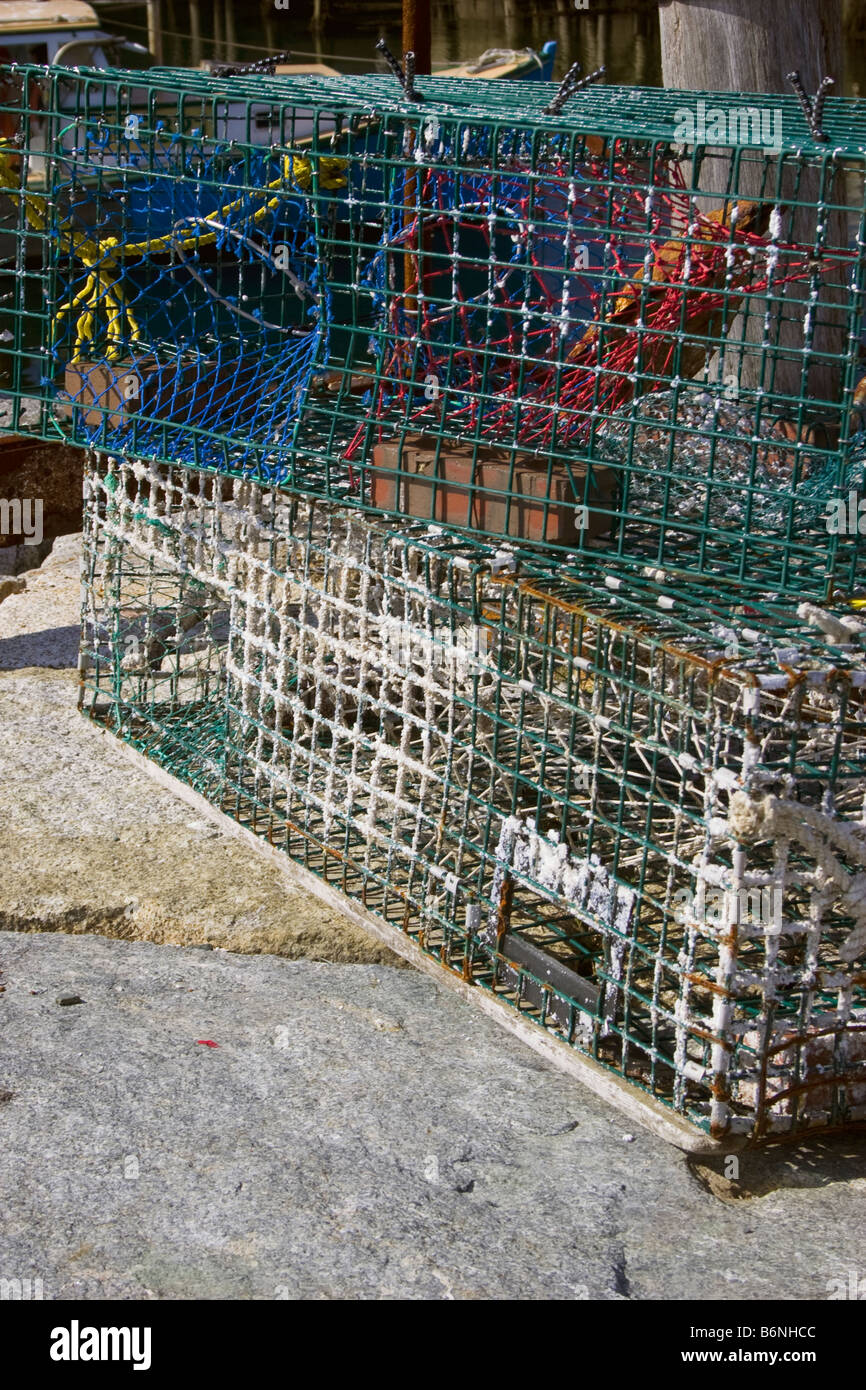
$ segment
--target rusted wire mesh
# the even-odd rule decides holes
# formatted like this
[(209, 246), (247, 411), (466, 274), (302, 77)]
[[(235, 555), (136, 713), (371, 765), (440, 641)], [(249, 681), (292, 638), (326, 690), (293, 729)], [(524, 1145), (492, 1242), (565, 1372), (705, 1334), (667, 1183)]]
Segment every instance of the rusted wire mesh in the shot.
[(111, 461), (88, 472), (83, 666), (83, 707), (94, 718), (298, 862), (415, 940), (424, 950), (718, 1137), (841, 1125), (866, 1116), (866, 1007), (861, 963), (866, 940), (866, 844), (863, 625), (847, 610), (754, 601), (639, 565), (516, 566), (513, 552), (456, 538), (422, 524), (390, 529), (350, 510), (183, 468)]
[(408, 102), (392, 80), (13, 70), (0, 71), (0, 430), (69, 441), (95, 452), (87, 473), (82, 702), (93, 718), (461, 976), (716, 1137), (757, 1137), (866, 1119), (866, 812), (861, 494), (866, 453), (859, 347), (864, 291), (864, 124), (859, 102), (826, 101), (822, 141), (793, 98), (750, 98), (742, 111), (709, 94), (587, 88), (552, 109), (549, 86), (424, 80), (421, 102)]

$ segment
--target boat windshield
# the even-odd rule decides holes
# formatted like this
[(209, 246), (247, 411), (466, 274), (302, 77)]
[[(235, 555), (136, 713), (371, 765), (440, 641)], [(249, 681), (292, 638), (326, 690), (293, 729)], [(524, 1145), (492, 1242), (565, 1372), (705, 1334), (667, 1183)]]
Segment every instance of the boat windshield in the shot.
[(0, 47), (0, 63), (5, 64), (17, 63), (26, 64), (46, 64), (48, 60), (48, 45), (46, 40), (26, 36), (19, 38), (9, 38), (4, 40)]
[(130, 40), (101, 33), (92, 33), (65, 41), (57, 42), (58, 36), (42, 37), (37, 35), (5, 36), (0, 44), (0, 64), (54, 64), (65, 67), (109, 67), (125, 70), (142, 70), (152, 67), (155, 62), (153, 55), (143, 46)]
[(70, 68), (75, 67), (113, 68), (124, 70), (142, 70), (152, 67), (155, 62), (153, 55), (143, 46), (127, 39), (103, 35), (97, 35), (92, 37), (73, 40), (61, 47), (51, 60), (57, 65)]

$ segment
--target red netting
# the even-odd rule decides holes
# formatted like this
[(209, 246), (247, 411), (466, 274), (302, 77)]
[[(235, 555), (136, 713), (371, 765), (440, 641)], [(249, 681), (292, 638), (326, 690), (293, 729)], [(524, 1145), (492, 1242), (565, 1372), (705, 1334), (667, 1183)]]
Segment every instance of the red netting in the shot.
[[(388, 331), (372, 410), (380, 420), (407, 419), (414, 426), (544, 451), (585, 442), (597, 421), (640, 395), (669, 388), (673, 380), (701, 376), (713, 350), (723, 342), (748, 297), (781, 296), (786, 285), (814, 274), (814, 249), (781, 239), (783, 211), (772, 203), (704, 197), (701, 210), (676, 161), (640, 164), (622, 154), (591, 154), (570, 172), (564, 160), (552, 162), (541, 177), (521, 171), (463, 175), (434, 168), (407, 175), (384, 253), (382, 308)], [(359, 431), (347, 454), (351, 457), (363, 432)]]

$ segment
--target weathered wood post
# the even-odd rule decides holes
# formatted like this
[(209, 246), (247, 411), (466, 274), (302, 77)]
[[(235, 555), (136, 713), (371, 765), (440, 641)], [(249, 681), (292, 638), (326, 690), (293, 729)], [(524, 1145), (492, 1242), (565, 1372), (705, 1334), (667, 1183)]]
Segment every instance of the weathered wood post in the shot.
[(519, 47), (518, 37), (519, 33), (519, 23), (523, 9), (520, 0), (502, 0), (502, 14), (504, 29), (505, 46), (516, 49)]
[[(787, 74), (798, 70), (807, 92), (814, 94), (825, 74), (841, 83), (842, 55), (842, 0), (785, 0), (784, 8), (749, 0), (659, 0), (663, 82), (667, 88), (744, 93), (791, 93)], [(809, 373), (809, 392), (827, 402), (837, 401), (840, 387), (838, 363), (814, 361)], [(844, 352), (844, 316), (840, 311), (829, 316), (825, 310), (825, 320), (816, 331), (813, 346), (817, 352), (837, 354)], [(767, 197), (774, 182), (770, 175), (757, 159), (741, 176), (739, 191), (744, 197)], [(724, 191), (724, 160), (709, 158), (704, 162), (700, 186), (717, 197)], [(796, 391), (801, 368), (796, 359), (777, 363), (774, 386), (781, 391)], [(841, 213), (829, 218), (829, 242), (838, 246), (847, 244), (847, 233)], [(819, 176), (809, 173), (800, 184), (797, 197), (806, 201), (819, 196)], [(800, 341), (797, 323), (782, 324), (780, 346), (791, 347)], [(758, 385), (759, 361), (755, 356), (743, 365), (743, 385)], [(804, 241), (810, 236), (807, 211), (794, 218), (793, 236)], [(845, 301), (840, 277), (832, 295), (835, 303)], [(794, 285), (788, 287), (791, 301), (808, 290)], [(733, 324), (730, 336), (735, 341), (738, 331)]]
[(192, 66), (197, 69), (200, 65), (202, 54), (200, 0), (189, 0), (191, 59)]
[(157, 64), (161, 64), (163, 60), (162, 25), (161, 10), (161, 0), (148, 0), (147, 11), (148, 49), (155, 57)]
[(213, 50), (215, 59), (225, 61), (224, 28), (225, 0), (213, 0)]
[(659, 0), (663, 79), (665, 87), (746, 92), (788, 92), (787, 72), (798, 69), (808, 91), (815, 92), (821, 77), (828, 73), (840, 81), (842, 61), (842, 0), (785, 0), (784, 6), (768, 5), (755, 0)]
[(226, 60), (230, 62), (235, 61), (237, 56), (236, 41), (236, 33), (234, 7), (234, 0), (225, 0), (225, 18)]
[(265, 36), (265, 44), (269, 52), (274, 52), (280, 49), (285, 49), (286, 45), (285, 41), (280, 41), (277, 37), (275, 19), (277, 14), (273, 0), (260, 0), (260, 14)]

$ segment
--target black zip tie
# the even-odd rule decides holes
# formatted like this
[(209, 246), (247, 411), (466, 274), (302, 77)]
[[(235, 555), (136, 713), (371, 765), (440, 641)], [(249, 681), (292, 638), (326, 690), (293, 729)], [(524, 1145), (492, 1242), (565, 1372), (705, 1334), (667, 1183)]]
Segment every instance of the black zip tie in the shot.
[(580, 90), (599, 79), (606, 72), (603, 66), (579, 80), (577, 75), (580, 71), (580, 65), (577, 61), (568, 71), (557, 92), (543, 114), (548, 115), (558, 115), (570, 97)]
[(835, 85), (833, 78), (824, 76), (814, 99), (813, 108), (814, 119), (822, 140), (825, 141), (829, 138), (824, 134), (822, 127), (822, 122), (824, 106), (828, 92), (828, 88)]
[(405, 74), (405, 93), (408, 100), (412, 101), (417, 99), (415, 91), (415, 52), (410, 50), (404, 54)]
[(262, 74), (263, 75), (274, 75), (276, 66), (291, 62), (292, 52), (284, 51), (271, 57), (257, 60), (247, 64), (214, 64), (211, 69), (212, 75), (222, 78), (233, 76)]
[(543, 114), (554, 115), (558, 113), (568, 97), (573, 87), (578, 81), (581, 70), (581, 65), (579, 61), (575, 61), (566, 73), (561, 82), (557, 91)]
[(402, 67), (396, 58), (391, 52), (387, 46), (384, 39), (380, 39), (375, 46), (376, 50), (381, 53), (392, 73), (397, 79), (401, 86), (405, 91), (406, 79)]
[(424, 101), (422, 95), (416, 91), (414, 84), (415, 76), (415, 52), (409, 52), (404, 55), (405, 70), (388, 48), (384, 39), (380, 39), (375, 46), (376, 50), (383, 56), (391, 71), (400, 84), (407, 99), (416, 102)]
[(596, 81), (604, 75), (606, 70), (605, 66), (603, 65), (573, 85), (568, 96)]
[(808, 96), (804, 88), (798, 70), (787, 74), (787, 79), (792, 86), (803, 110), (808, 125), (814, 140), (820, 143), (827, 143), (829, 137), (823, 132), (822, 125), (823, 110), (828, 88), (836, 84), (833, 78), (826, 76), (822, 79), (813, 102)]

